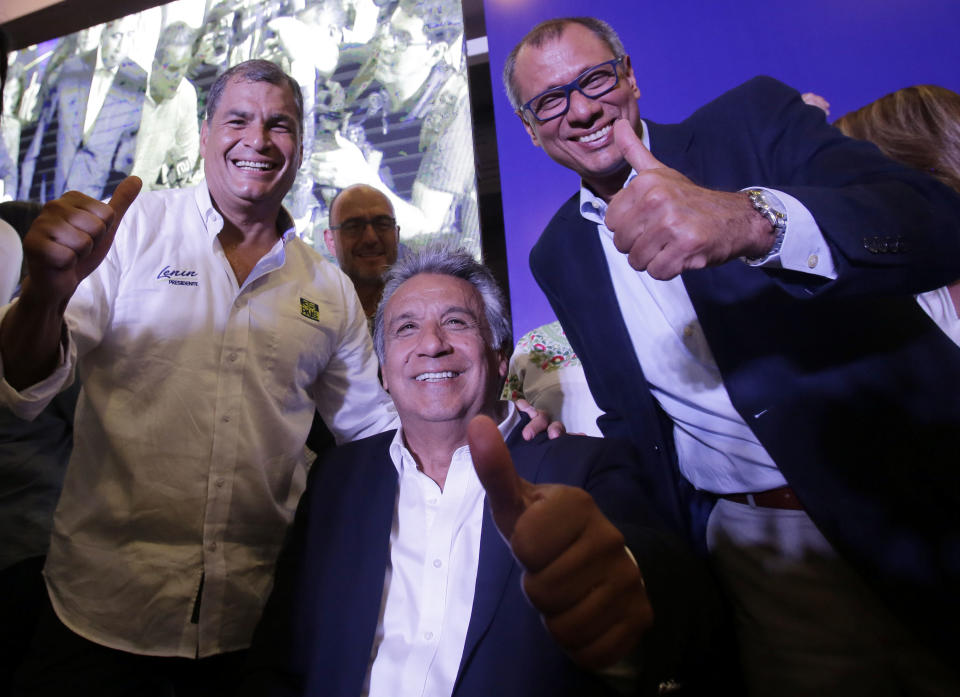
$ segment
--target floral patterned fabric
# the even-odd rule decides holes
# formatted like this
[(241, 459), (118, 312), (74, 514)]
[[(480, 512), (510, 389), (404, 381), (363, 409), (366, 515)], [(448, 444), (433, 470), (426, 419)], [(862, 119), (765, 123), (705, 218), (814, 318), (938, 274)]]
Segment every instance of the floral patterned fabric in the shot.
[(598, 436), (602, 435), (596, 424), (596, 419), (601, 413), (595, 403), (589, 390), (580, 360), (573, 351), (558, 320), (530, 331), (520, 339), (511, 358), (507, 378), (502, 395), (504, 399), (514, 400), (522, 398), (563, 422), (569, 432)]

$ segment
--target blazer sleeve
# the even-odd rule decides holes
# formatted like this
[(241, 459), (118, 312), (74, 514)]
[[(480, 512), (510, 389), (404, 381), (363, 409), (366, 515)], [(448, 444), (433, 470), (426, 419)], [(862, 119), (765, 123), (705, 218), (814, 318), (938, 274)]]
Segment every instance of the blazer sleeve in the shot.
[[(707, 179), (729, 176), (741, 179), (728, 185), (728, 189), (756, 185), (781, 190), (800, 200), (813, 215), (835, 258), (839, 279), (827, 284), (786, 272), (769, 272), (786, 280), (785, 287), (799, 297), (809, 297), (811, 292), (913, 294), (939, 287), (960, 278), (960, 195), (929, 176), (888, 159), (871, 143), (848, 138), (827, 123), (820, 109), (804, 105), (797, 91), (771, 78), (758, 77), (740, 86), (690, 118), (698, 130), (692, 148), (702, 148), (699, 157)], [(731, 167), (731, 175), (716, 175), (705, 170)]]

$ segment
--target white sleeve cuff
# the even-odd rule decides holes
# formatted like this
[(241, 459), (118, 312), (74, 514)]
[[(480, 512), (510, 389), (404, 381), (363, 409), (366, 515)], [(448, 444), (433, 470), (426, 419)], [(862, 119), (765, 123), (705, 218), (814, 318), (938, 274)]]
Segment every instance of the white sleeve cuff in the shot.
[(761, 187), (746, 187), (749, 189), (760, 188), (782, 206), (782, 210), (786, 213), (787, 225), (781, 248), (778, 252), (748, 263), (753, 266), (785, 269), (819, 276), (836, 280), (837, 274), (831, 252), (817, 224), (809, 210), (796, 198), (778, 190)]
[[(7, 382), (1, 355), (0, 356), (0, 405), (8, 409), (17, 417), (29, 421), (35, 419), (58, 393), (73, 383), (77, 351), (75, 342), (71, 341), (70, 335), (64, 322), (59, 350), (58, 365), (48, 377), (18, 392)], [(4, 317), (10, 306), (0, 310), (0, 320)]]

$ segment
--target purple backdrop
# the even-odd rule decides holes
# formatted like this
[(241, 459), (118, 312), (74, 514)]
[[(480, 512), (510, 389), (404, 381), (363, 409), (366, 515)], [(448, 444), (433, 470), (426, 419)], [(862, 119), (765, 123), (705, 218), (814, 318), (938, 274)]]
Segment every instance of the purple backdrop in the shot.
[(768, 74), (804, 91), (818, 92), (831, 103), (831, 120), (896, 89), (913, 84), (934, 83), (960, 92), (960, 43), (955, 36), (960, 22), (960, 3), (955, 0), (773, 0), (756, 6), (727, 0), (706, 3), (701, 0), (597, 0), (589, 4), (570, 0), (484, 0), (491, 66), (495, 89), (494, 101), (504, 209), (512, 309), (516, 336), (555, 318), (528, 270), (528, 252), (557, 207), (578, 188), (578, 179), (533, 147), (499, 86), (504, 59), (514, 45), (538, 20), (589, 12), (611, 23), (618, 31), (632, 60), (642, 94), (640, 114), (660, 123), (681, 120), (699, 106), (756, 74)]

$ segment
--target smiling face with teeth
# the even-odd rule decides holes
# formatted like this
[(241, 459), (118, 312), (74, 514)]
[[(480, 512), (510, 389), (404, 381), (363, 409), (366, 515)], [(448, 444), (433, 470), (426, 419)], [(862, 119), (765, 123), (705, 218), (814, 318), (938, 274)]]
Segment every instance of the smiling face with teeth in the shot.
[(465, 440), (467, 423), (477, 414), (486, 414), (495, 418), (501, 382), (507, 371), (507, 357), (492, 347), (491, 331), (487, 324), (482, 298), (472, 284), (457, 277), (422, 272), (402, 283), (386, 303), (383, 316), (384, 338), (383, 383), (395, 403), (405, 434), (442, 433), (445, 440)]
[(211, 197), (225, 218), (233, 221), (260, 218), (273, 221), (284, 197), (292, 185), (302, 158), (302, 147), (296, 103), (288, 86), (237, 78), (227, 83), (211, 118), (204, 121), (201, 130), (200, 151), (204, 159), (204, 171)]
[[(625, 56), (619, 70), (620, 83), (612, 91), (596, 99), (589, 99), (575, 90), (571, 92), (569, 110), (561, 117), (540, 124), (527, 112), (520, 115), (526, 130), (535, 146), (540, 147), (556, 162), (576, 172), (602, 197), (607, 199), (619, 190), (631, 170), (614, 142), (612, 126), (617, 118), (626, 118), (639, 133), (640, 118), (636, 100), (640, 95), (629, 57)], [(587, 69), (615, 57), (610, 47), (598, 36), (581, 24), (571, 23), (555, 38), (547, 40), (539, 46), (525, 45), (519, 50), (514, 71), (514, 78), (522, 103), (551, 88), (568, 83)]]

